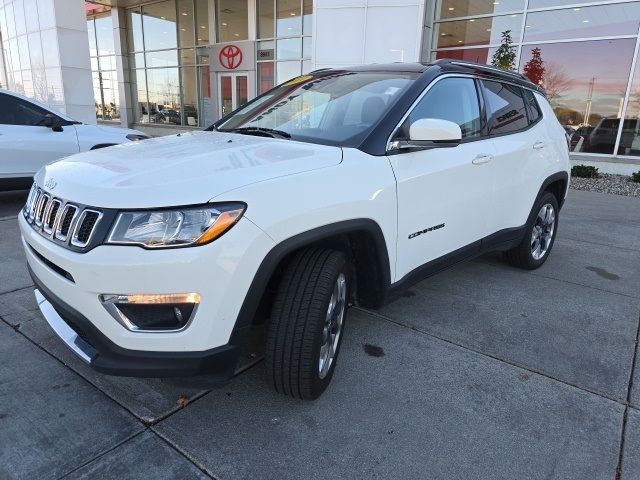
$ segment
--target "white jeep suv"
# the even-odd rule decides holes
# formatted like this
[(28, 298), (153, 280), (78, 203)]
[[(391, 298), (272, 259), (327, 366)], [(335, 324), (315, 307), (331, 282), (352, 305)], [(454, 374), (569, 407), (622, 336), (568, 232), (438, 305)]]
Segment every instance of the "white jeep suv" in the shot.
[(261, 331), (268, 376), (277, 391), (305, 399), (317, 398), (327, 386), (335, 369), (349, 304), (374, 308), (394, 298), (406, 287), (453, 264), (491, 250), (503, 250), (509, 263), (527, 269), (537, 268), (549, 257), (557, 231), (558, 217), (569, 183), (569, 159), (565, 135), (542, 91), (524, 77), (485, 66), (449, 60), (430, 64), (396, 64), (320, 70), (279, 85), (203, 131), (147, 140), (75, 155), (40, 169), (20, 220), (22, 238), (40, 309), (51, 326), (74, 352), (102, 373), (137, 376), (168, 376), (208, 373), (216, 380), (228, 380), (236, 370), (244, 344)]
[(0, 190), (23, 189), (31, 187), (33, 176), (43, 165), (75, 153), (148, 138), (145, 134), (139, 131), (117, 127), (92, 125), (84, 124), (35, 100), (7, 90), (0, 89)]

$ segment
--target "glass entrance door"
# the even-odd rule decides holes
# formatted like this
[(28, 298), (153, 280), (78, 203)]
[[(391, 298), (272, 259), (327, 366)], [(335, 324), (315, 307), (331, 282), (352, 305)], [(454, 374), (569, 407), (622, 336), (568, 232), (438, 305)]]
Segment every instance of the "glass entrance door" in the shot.
[(248, 99), (248, 75), (245, 73), (220, 73), (218, 78), (219, 90), (219, 111), (221, 118), (246, 103)]

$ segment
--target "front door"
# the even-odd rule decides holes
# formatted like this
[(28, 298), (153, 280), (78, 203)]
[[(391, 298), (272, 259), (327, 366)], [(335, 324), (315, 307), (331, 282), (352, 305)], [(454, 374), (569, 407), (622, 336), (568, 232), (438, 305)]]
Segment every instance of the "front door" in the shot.
[(45, 115), (51, 113), (38, 106), (20, 98), (0, 93), (0, 177), (30, 177), (44, 165), (58, 159), (79, 152), (76, 130), (73, 125), (65, 125), (61, 131), (54, 131), (50, 128), (40, 125)]
[(408, 126), (416, 120), (430, 118), (449, 120), (458, 124), (462, 132), (462, 142), (456, 146), (395, 153), (389, 157), (397, 182), (398, 214), (398, 227), (396, 281), (400, 280), (414, 269), (464, 247), (464, 255), (479, 250), (481, 239), (489, 234), (488, 221), (492, 203), (492, 174), (491, 163), (494, 153), (493, 141), (483, 135), (479, 102), (475, 83), (472, 78), (449, 78), (439, 80), (433, 84), (411, 112), (394, 138), (407, 138)]
[(219, 73), (218, 76), (218, 101), (220, 117), (223, 117), (248, 102), (248, 75), (245, 73)]

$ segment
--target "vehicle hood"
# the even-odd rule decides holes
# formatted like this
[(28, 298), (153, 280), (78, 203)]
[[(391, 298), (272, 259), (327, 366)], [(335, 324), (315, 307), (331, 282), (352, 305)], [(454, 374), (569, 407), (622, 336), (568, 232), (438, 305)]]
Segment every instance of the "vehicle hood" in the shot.
[(226, 133), (200, 131), (144, 140), (76, 154), (43, 167), (35, 176), (37, 184), (58, 197), (92, 206), (108, 208), (147, 208), (205, 203), (218, 195), (244, 186), (274, 178), (337, 165), (342, 161), (342, 148), (270, 138)]

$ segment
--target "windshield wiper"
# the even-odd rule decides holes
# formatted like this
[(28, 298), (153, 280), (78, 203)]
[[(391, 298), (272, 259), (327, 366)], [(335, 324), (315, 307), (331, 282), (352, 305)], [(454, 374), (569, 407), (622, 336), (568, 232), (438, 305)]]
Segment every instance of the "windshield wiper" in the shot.
[(276, 138), (281, 138), (290, 139), (291, 135), (287, 132), (280, 130), (262, 127), (240, 127), (227, 130), (221, 130), (227, 132), (244, 134), (251, 135), (263, 135), (270, 136)]

